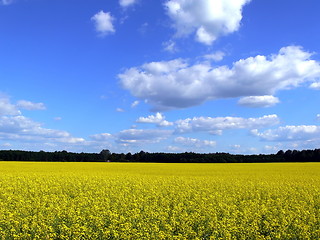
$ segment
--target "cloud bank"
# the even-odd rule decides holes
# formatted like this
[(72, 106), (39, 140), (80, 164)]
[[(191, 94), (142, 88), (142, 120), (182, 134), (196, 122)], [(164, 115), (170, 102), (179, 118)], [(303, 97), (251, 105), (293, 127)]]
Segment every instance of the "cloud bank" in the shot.
[(299, 125), (297, 126), (291, 125), (287, 126), (282, 126), (276, 129), (270, 129), (263, 132), (259, 132), (257, 129), (253, 129), (251, 132), (253, 135), (258, 137), (262, 140), (271, 141), (291, 141), (306, 140), (310, 140), (319, 139), (320, 130), (320, 126), (312, 125)]
[(278, 124), (279, 123), (279, 119), (277, 115), (268, 115), (258, 118), (252, 118), (230, 117), (218, 117), (214, 118), (210, 117), (199, 117), (189, 118), (182, 120), (176, 121), (176, 131), (180, 133), (199, 132), (208, 132), (214, 134), (221, 133), (220, 131), (232, 129), (247, 129), (262, 128)]
[(198, 148), (199, 149), (206, 147), (214, 147), (216, 146), (216, 142), (214, 141), (206, 140), (202, 140), (194, 138), (187, 137), (176, 137), (174, 140), (174, 142), (188, 147)]
[(82, 138), (78, 138), (72, 137), (70, 133), (60, 130), (50, 129), (42, 127), (42, 124), (35, 121), (22, 115), (19, 109), (36, 110), (44, 110), (45, 108), (44, 103), (33, 103), (29, 101), (22, 100), (17, 102), (17, 104), (11, 104), (9, 97), (2, 96), (0, 99), (0, 140), (9, 141), (15, 141), (53, 143), (68, 143), (72, 144), (79, 143), (83, 143), (85, 140)]
[[(280, 90), (295, 88), (300, 86), (305, 83), (310, 82), (313, 84), (319, 80), (320, 76), (320, 63), (311, 59), (312, 54), (305, 51), (299, 46), (289, 46), (280, 49), (279, 53), (268, 56), (259, 55), (240, 60), (236, 62), (230, 67), (224, 65), (218, 67), (212, 66), (207, 62), (202, 62), (191, 65), (186, 60), (180, 59), (176, 59), (169, 61), (152, 62), (144, 64), (139, 67), (134, 67), (127, 69), (122, 73), (118, 75), (123, 88), (128, 90), (134, 96), (138, 98), (147, 100), (157, 110), (166, 110), (182, 108), (186, 108), (199, 105), (206, 101), (215, 99), (257, 96), (273, 95)], [(266, 101), (270, 104), (271, 99), (274, 103), (276, 98), (270, 97), (260, 105), (266, 105)]]
[(129, 129), (121, 131), (116, 135), (117, 139), (117, 142), (125, 145), (134, 144), (142, 144), (159, 142), (160, 141), (166, 139), (172, 134), (172, 130), (151, 129)]

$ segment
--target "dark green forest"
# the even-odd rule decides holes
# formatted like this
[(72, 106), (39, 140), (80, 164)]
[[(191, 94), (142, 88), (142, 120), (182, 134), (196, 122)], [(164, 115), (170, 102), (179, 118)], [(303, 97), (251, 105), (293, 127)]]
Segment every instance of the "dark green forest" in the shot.
[(300, 151), (296, 150), (289, 150), (285, 151), (281, 150), (275, 154), (243, 155), (239, 154), (219, 153), (196, 153), (192, 152), (178, 153), (150, 153), (142, 151), (132, 154), (130, 152), (126, 154), (122, 153), (112, 153), (108, 150), (103, 150), (99, 153), (76, 153), (64, 151), (47, 152), (43, 151), (38, 152), (14, 150), (0, 150), (0, 161), (30, 161), (41, 162), (39, 161), (48, 162), (146, 162), (169, 163), (242, 163), (277, 162), (320, 162), (320, 149), (315, 149), (313, 150), (304, 150)]

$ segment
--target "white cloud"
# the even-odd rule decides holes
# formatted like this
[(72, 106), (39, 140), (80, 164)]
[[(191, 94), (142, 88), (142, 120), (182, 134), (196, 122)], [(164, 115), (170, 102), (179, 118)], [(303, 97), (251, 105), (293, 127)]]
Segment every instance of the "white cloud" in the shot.
[(140, 102), (137, 100), (135, 101), (131, 104), (132, 109), (133, 108), (136, 107)]
[(312, 125), (299, 125), (297, 126), (291, 125), (288, 126), (280, 127), (276, 129), (270, 129), (263, 132), (259, 132), (257, 129), (253, 129), (251, 132), (253, 135), (258, 137), (263, 140), (270, 141), (291, 141), (312, 140), (319, 139), (320, 130), (320, 126)]
[(114, 33), (115, 31), (113, 24), (114, 19), (111, 15), (110, 12), (105, 12), (101, 10), (101, 11), (94, 15), (91, 19), (95, 24), (95, 28), (98, 33), (102, 36), (104, 36), (110, 33)]
[(210, 134), (213, 135), (217, 135), (218, 136), (222, 135), (223, 131), (221, 130), (210, 130)]
[(176, 48), (176, 43), (174, 41), (170, 40), (168, 41), (163, 43), (163, 46), (165, 51), (173, 53), (178, 51), (177, 46)]
[(124, 7), (128, 7), (136, 3), (138, 1), (136, 0), (119, 0), (119, 2), (120, 6), (126, 8)]
[(217, 40), (215, 36), (210, 34), (204, 27), (200, 27), (197, 31), (196, 36), (196, 40), (207, 45), (211, 45), (213, 41)]
[(19, 100), (21, 101), (18, 101), (16, 105), (17, 105), (17, 107), (21, 109), (32, 110), (45, 110), (46, 108), (44, 104), (42, 103), (34, 103), (29, 101), (23, 100)]
[(178, 137), (174, 139), (174, 142), (180, 144), (187, 146), (189, 146), (197, 148), (210, 147), (214, 147), (216, 146), (216, 142), (215, 141), (205, 140), (201, 140), (194, 138), (186, 137), (188, 138), (182, 137)]
[(108, 141), (113, 138), (113, 135), (109, 133), (103, 133), (99, 134), (91, 135), (90, 138), (96, 141)]
[(150, 123), (157, 124), (159, 126), (172, 126), (173, 124), (172, 122), (168, 122), (162, 114), (158, 112), (154, 115), (150, 115), (147, 117), (141, 117), (136, 120), (136, 122), (141, 123)]
[(71, 136), (69, 132), (58, 130), (50, 129), (42, 127), (42, 124), (34, 121), (22, 115), (18, 108), (24, 108), (30, 110), (40, 109), (44, 109), (44, 104), (40, 103), (33, 103), (29, 101), (20, 101), (15, 105), (10, 102), (9, 98), (4, 96), (0, 96), (0, 139), (7, 141), (23, 142), (26, 144), (32, 142), (40, 142), (44, 144), (49, 143), (68, 143), (72, 144), (79, 143), (83, 143), (86, 141), (82, 138), (76, 138)]
[(237, 144), (233, 145), (230, 147), (234, 150), (237, 150), (241, 148), (241, 145)]
[(311, 84), (310, 87), (311, 88), (316, 90), (320, 90), (320, 82), (315, 82)]
[(243, 143), (245, 144), (233, 144), (228, 146), (225, 151), (234, 154), (247, 154), (252, 155), (250, 154), (255, 154), (259, 153), (259, 150), (257, 148), (249, 146), (248, 148), (247, 144)]
[(153, 143), (158, 142), (167, 138), (171, 135), (173, 131), (169, 130), (151, 129), (127, 129), (129, 130), (124, 130), (118, 133), (117, 136), (117, 140), (119, 143), (126, 144), (134, 144)]
[(34, 110), (45, 110), (46, 108), (44, 104), (42, 103), (34, 103), (29, 101), (23, 100), (18, 101), (15, 105), (11, 103), (9, 98), (5, 96), (1, 95), (0, 96), (0, 116), (3, 115), (21, 115), (21, 111), (20, 113), (19, 109)]
[(121, 108), (117, 108), (116, 111), (119, 112), (124, 112), (125, 110)]
[(211, 54), (204, 55), (203, 58), (208, 59), (206, 60), (211, 60), (216, 62), (220, 61), (224, 58), (225, 54), (225, 53), (221, 51), (217, 51)]
[(15, 140), (20, 141), (18, 140), (37, 141), (49, 141), (71, 143), (75, 143), (84, 142), (84, 139), (80, 138), (75, 138), (71, 136), (68, 132), (64, 131), (51, 129), (43, 128), (40, 123), (38, 123), (26, 117), (20, 115), (18, 116), (0, 116), (0, 139), (9, 140)]
[(191, 65), (184, 60), (178, 59), (167, 61), (147, 63), (139, 67), (133, 67), (126, 70), (118, 76), (123, 87), (131, 92), (132, 95), (138, 98), (145, 99), (154, 106), (156, 110), (165, 110), (195, 106), (212, 99), (230, 98), (250, 96), (257, 96), (272, 95), (280, 90), (294, 88), (309, 81), (314, 81), (320, 77), (320, 63), (309, 58), (313, 55), (308, 52), (303, 51), (301, 47), (293, 46), (289, 46), (280, 49), (279, 53), (267, 57), (259, 55), (255, 57), (251, 57), (234, 62), (231, 68), (227, 66), (213, 67), (208, 62), (198, 63)]
[(317, 114), (316, 118), (318, 119), (316, 120), (320, 120), (320, 114)]
[(211, 132), (215, 135), (219, 130), (220, 134), (222, 130), (233, 129), (246, 129), (261, 128), (274, 125), (279, 123), (279, 119), (277, 115), (268, 115), (258, 118), (251, 118), (229, 117), (218, 117), (214, 118), (208, 117), (199, 117), (189, 118), (182, 120), (176, 121), (176, 131), (180, 133), (195, 132), (203, 131), (206, 132)]
[(167, 147), (167, 151), (172, 152), (181, 152), (185, 151), (185, 150), (179, 147), (175, 146), (168, 145), (170, 146)]
[(196, 33), (196, 40), (207, 45), (211, 45), (218, 37), (237, 31), (239, 29), (242, 16), (242, 7), (251, 0), (178, 0), (170, 0), (165, 3), (165, 7), (168, 15), (172, 19), (174, 28), (176, 29), (176, 38)]
[(21, 113), (17, 108), (15, 105), (11, 104), (9, 98), (5, 96), (0, 95), (0, 116), (5, 115), (20, 115)]
[(265, 152), (270, 153), (275, 153), (279, 151), (281, 149), (278, 145), (276, 146), (265, 145), (264, 148)]
[(11, 0), (1, 0), (0, 3), (0, 5), (9, 5), (13, 3), (15, 1)]
[(278, 98), (271, 95), (265, 95), (263, 96), (250, 96), (241, 98), (238, 102), (238, 104), (247, 107), (270, 107), (275, 105), (280, 102)]
[(0, 145), (2, 147), (8, 148), (12, 146), (10, 143), (4, 143)]
[(138, 29), (138, 32), (142, 35), (146, 34), (146, 33), (148, 30), (149, 24), (147, 22), (143, 23)]
[(76, 144), (84, 143), (86, 142), (85, 139), (81, 138), (77, 138), (69, 136), (64, 138), (58, 138), (54, 140), (57, 142), (63, 143)]

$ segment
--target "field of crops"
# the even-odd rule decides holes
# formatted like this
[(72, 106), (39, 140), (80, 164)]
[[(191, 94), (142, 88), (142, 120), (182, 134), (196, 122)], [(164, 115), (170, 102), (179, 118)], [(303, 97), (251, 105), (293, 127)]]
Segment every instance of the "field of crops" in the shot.
[(128, 163), (41, 163), (19, 162), (0, 162), (0, 239), (320, 239), (320, 163), (276, 163), (254, 164), (182, 164)]

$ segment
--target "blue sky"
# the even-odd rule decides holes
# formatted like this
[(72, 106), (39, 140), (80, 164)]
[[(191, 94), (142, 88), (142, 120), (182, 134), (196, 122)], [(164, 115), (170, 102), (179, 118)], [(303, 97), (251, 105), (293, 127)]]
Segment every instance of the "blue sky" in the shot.
[(98, 152), (105, 148), (115, 152), (138, 152), (142, 150), (152, 152), (225, 152), (246, 154), (275, 153), (281, 149), (311, 149), (320, 147), (320, 28), (320, 2), (316, 0), (166, 0), (159, 1), (135, 0), (76, 0), (0, 0), (0, 149), (42, 150), (49, 151), (63, 150), (79, 152)]

